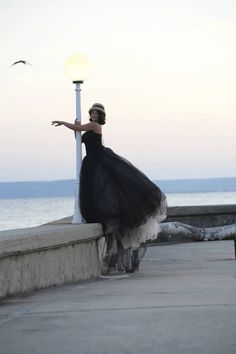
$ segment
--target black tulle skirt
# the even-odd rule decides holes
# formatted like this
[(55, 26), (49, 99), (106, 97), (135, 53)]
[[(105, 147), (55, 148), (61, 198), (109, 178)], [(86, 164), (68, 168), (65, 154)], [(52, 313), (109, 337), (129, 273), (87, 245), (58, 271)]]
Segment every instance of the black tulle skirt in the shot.
[(80, 178), (80, 203), (81, 213), (85, 221), (91, 223), (98, 222), (102, 224), (104, 232), (108, 239), (107, 244), (111, 254), (118, 256), (119, 251), (122, 250), (129, 253), (132, 250), (137, 250), (148, 240), (156, 238), (159, 230), (158, 225), (166, 216), (166, 198), (163, 192), (144, 174), (127, 160), (116, 154), (110, 149), (104, 147), (102, 152), (99, 157), (87, 156), (83, 159)]

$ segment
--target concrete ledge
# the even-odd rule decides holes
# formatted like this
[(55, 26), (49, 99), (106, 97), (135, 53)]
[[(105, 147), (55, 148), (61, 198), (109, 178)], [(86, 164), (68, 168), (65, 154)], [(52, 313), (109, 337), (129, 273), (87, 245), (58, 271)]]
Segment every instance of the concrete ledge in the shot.
[(190, 206), (168, 207), (167, 212), (167, 219), (163, 222), (168, 222), (177, 221), (186, 224), (198, 227), (214, 227), (228, 225), (236, 223), (236, 204), (230, 204), (228, 205), (212, 205)]
[(177, 216), (204, 215), (208, 214), (209, 215), (214, 215), (219, 214), (217, 215), (230, 214), (235, 214), (236, 212), (236, 205), (232, 204), (226, 205), (228, 204), (224, 205), (209, 205), (189, 206), (185, 206), (169, 207), (168, 210), (168, 216)]
[[(38, 227), (6, 231), (0, 232), (0, 297), (26, 292), (51, 286), (69, 283), (73, 283), (98, 277), (101, 273), (101, 266), (105, 244), (101, 224), (81, 224), (75, 225), (71, 224), (71, 217), (54, 222)], [(227, 225), (236, 223), (236, 205), (214, 205), (212, 206), (195, 206), (173, 207), (168, 207), (168, 218), (163, 222), (178, 221), (187, 224), (200, 227), (211, 227)]]
[(0, 297), (21, 293), (56, 285), (67, 283), (73, 283), (98, 277), (101, 273), (101, 266), (102, 254), (104, 246), (104, 238), (102, 232), (102, 228), (100, 224), (82, 224), (74, 225), (61, 221), (45, 225), (39, 227), (6, 231), (0, 232)]

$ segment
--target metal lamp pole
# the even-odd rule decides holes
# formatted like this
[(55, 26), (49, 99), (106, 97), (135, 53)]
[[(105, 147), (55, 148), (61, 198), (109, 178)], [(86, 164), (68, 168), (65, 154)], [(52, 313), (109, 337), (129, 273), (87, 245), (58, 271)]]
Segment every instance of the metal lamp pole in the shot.
[[(82, 223), (82, 218), (80, 210), (79, 192), (80, 186), (80, 173), (82, 161), (82, 152), (81, 137), (81, 133), (82, 132), (76, 131), (76, 172), (75, 193), (75, 199), (74, 210), (74, 214), (72, 222), (73, 224)], [(81, 101), (80, 92), (81, 90), (80, 85), (84, 82), (82, 81), (72, 81), (75, 85), (76, 97), (76, 120), (80, 122), (81, 124)]]
[[(75, 53), (68, 58), (65, 62), (65, 70), (67, 74), (71, 81), (72, 80), (75, 85), (76, 97), (76, 119), (80, 124), (81, 120), (81, 100), (80, 96), (81, 86), (87, 75), (88, 71), (88, 60), (86, 56), (81, 53)], [(83, 222), (80, 210), (79, 192), (80, 188), (80, 173), (82, 161), (81, 131), (76, 131), (76, 173), (75, 194), (74, 215), (72, 221), (73, 224), (78, 224)]]

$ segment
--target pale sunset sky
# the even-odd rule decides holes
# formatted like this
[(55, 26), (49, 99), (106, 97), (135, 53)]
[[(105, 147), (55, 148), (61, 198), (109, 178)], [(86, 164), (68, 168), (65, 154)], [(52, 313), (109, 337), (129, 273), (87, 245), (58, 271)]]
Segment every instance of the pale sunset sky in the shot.
[[(0, 181), (29, 181), (70, 179), (75, 178), (75, 143), (73, 132), (63, 127), (51, 127), (51, 120), (75, 121), (75, 95), (74, 86), (64, 71), (65, 59), (78, 52), (86, 55), (90, 62), (90, 71), (87, 79), (82, 86), (82, 123), (88, 122), (88, 110), (93, 103), (100, 102), (106, 106), (107, 122), (103, 129), (104, 144), (139, 167), (150, 179), (179, 179), (236, 176), (236, 27), (236, 0), (99, 0), (60, 0), (56, 1), (42, 0), (0, 0), (0, 42), (1, 48), (0, 65), (1, 87), (0, 108)], [(13, 62), (21, 59), (29, 61), (33, 66), (18, 65), (10, 67)]]

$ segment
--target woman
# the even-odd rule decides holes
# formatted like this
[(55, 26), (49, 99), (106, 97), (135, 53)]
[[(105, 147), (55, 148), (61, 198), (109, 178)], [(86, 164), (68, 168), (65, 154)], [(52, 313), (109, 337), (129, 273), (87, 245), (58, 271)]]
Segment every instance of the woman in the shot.
[(105, 260), (108, 272), (111, 268), (116, 268), (120, 271), (132, 272), (138, 269), (140, 258), (145, 254), (145, 242), (156, 238), (159, 230), (158, 223), (165, 219), (166, 215), (166, 197), (156, 185), (152, 182), (139, 170), (128, 161), (114, 153), (111, 149), (103, 146), (102, 141), (102, 127), (105, 123), (106, 114), (103, 104), (95, 103), (89, 110), (90, 122), (86, 124), (73, 124), (62, 121), (53, 121), (52, 124), (56, 126), (64, 126), (75, 131), (85, 131), (82, 137), (82, 141), (85, 145), (86, 149), (86, 155), (82, 163), (80, 178), (80, 203), (81, 213), (85, 221), (89, 223), (98, 222), (102, 224), (107, 241), (107, 254)]

